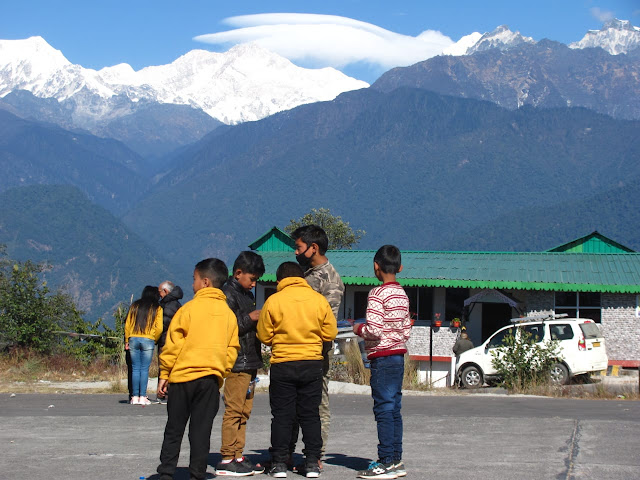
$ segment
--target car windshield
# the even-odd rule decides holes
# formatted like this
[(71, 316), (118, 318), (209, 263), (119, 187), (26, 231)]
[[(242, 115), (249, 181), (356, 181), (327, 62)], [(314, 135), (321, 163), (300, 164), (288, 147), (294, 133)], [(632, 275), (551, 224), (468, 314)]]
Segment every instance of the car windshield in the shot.
[(592, 339), (602, 337), (602, 335), (598, 327), (595, 323), (580, 323), (580, 327), (586, 339)]

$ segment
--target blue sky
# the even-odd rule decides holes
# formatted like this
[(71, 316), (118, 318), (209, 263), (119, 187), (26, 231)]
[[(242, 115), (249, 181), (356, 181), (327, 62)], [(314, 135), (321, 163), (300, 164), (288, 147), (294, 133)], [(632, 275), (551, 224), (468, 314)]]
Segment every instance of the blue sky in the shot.
[[(589, 29), (599, 29), (608, 17), (631, 20), (634, 25), (640, 25), (640, 0), (531, 0), (524, 2), (511, 0), (455, 1), (414, 0), (410, 1), (344, 0), (305, 1), (265, 0), (185, 0), (181, 2), (161, 0), (111, 0), (103, 2), (67, 0), (52, 2), (48, 0), (14, 0), (3, 5), (0, 26), (0, 39), (20, 39), (39, 34), (73, 63), (95, 69), (127, 62), (136, 70), (146, 66), (164, 64), (195, 48), (224, 51), (234, 43), (257, 37), (296, 63), (307, 67), (334, 66), (352, 75), (370, 82), (395, 63), (412, 62), (417, 50), (424, 47), (425, 58), (438, 48), (476, 31), (483, 33), (503, 24), (537, 40), (545, 38), (567, 43), (581, 39)], [(298, 16), (255, 16), (255, 14), (289, 13), (329, 15), (334, 17)]]

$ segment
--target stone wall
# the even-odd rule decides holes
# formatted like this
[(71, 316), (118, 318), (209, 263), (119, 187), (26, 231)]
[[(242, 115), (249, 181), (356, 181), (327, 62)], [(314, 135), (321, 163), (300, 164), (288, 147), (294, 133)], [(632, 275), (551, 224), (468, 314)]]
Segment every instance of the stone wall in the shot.
[[(444, 326), (447, 322), (443, 322), (443, 326), (438, 328), (434, 328), (433, 333), (433, 356), (453, 356), (452, 348), (459, 334), (460, 329), (455, 329)], [(407, 345), (410, 355), (429, 356), (429, 326), (413, 326), (412, 333), (410, 339)]]
[(602, 309), (602, 321), (600, 328), (605, 338), (609, 360), (640, 360), (640, 318), (636, 317), (636, 295), (603, 293), (601, 297)]

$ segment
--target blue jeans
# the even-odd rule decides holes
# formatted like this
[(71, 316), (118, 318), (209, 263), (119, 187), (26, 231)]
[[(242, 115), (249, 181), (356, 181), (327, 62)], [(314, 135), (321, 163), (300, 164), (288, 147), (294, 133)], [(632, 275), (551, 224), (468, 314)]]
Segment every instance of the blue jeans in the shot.
[(152, 359), (155, 342), (151, 339), (133, 336), (129, 338), (129, 346), (132, 365), (132, 396), (146, 396), (148, 380), (149, 369)]
[(401, 413), (402, 386), (404, 373), (404, 355), (392, 355), (390, 356), (373, 358), (370, 363), (371, 373), (370, 383), (374, 405), (373, 409), (377, 425), (378, 441), (378, 458), (384, 463), (402, 460), (403, 423)]

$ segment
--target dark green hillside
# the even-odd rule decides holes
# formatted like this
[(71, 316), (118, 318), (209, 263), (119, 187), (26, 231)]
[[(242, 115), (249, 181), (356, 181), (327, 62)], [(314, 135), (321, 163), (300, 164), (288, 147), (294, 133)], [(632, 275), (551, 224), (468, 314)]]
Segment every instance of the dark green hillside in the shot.
[[(86, 317), (94, 319), (104, 315), (107, 322), (113, 321), (109, 313), (114, 305), (121, 301), (129, 302), (132, 295), (137, 299), (145, 284), (159, 284), (162, 280), (175, 278), (172, 268), (157, 256), (144, 240), (132, 232), (104, 208), (92, 204), (84, 194), (72, 186), (47, 186), (40, 185), (10, 189), (0, 194), (0, 244), (6, 244), (9, 257), (19, 260), (47, 261), (53, 268), (45, 274), (48, 282), (53, 288), (64, 285), (80, 307), (87, 312)], [(181, 283), (189, 282), (188, 278)]]
[[(611, 188), (633, 175), (640, 175), (640, 122), (618, 120), (583, 109), (535, 109), (528, 106), (512, 112), (491, 103), (444, 96), (418, 89), (400, 88), (388, 93), (365, 90), (340, 95), (335, 101), (299, 107), (258, 122), (218, 129), (199, 143), (200, 149), (181, 159), (182, 165), (168, 176), (124, 220), (138, 231), (149, 231), (156, 206), (163, 200), (182, 213), (175, 221), (175, 230), (152, 232), (153, 243), (166, 242), (174, 258), (200, 258), (214, 254), (228, 260), (272, 225), (284, 225), (315, 207), (325, 207), (368, 232), (361, 242), (361, 248), (374, 248), (384, 243), (395, 243), (406, 249), (431, 249), (456, 232), (466, 232), (518, 209), (564, 203)], [(568, 231), (564, 238), (577, 236)]]
[(145, 192), (149, 183), (142, 175), (143, 159), (118, 141), (99, 138), (89, 134), (67, 131), (53, 125), (24, 120), (0, 108), (0, 169), (3, 173), (0, 179), (0, 193), (11, 187), (39, 184), (59, 184), (74, 185), (87, 194), (91, 200), (115, 212), (121, 211), (127, 208)]
[(486, 224), (450, 237), (444, 240), (437, 246), (440, 250), (474, 250), (543, 251), (595, 230), (640, 253), (640, 237), (637, 227), (640, 223), (640, 177), (635, 177), (610, 190), (578, 200), (546, 207), (522, 209), (500, 217)]

